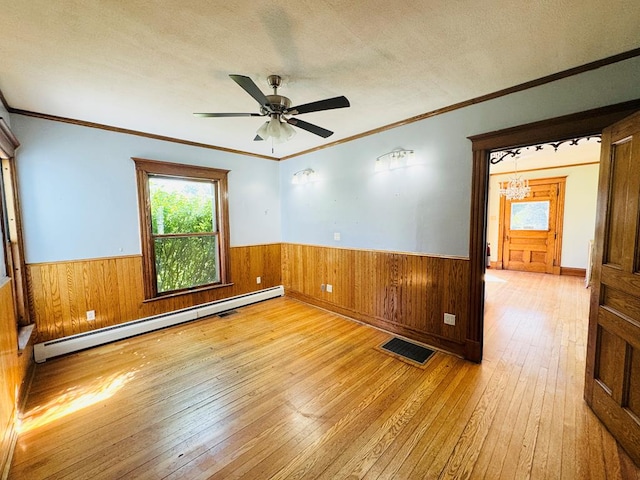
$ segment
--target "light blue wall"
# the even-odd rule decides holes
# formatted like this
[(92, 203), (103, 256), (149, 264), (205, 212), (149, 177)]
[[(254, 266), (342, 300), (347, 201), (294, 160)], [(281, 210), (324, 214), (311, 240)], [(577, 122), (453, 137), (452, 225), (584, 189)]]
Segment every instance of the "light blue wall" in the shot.
[[(458, 110), (281, 162), (282, 238), (286, 242), (459, 256), (468, 256), (472, 151), (469, 136), (630, 100), (640, 98), (640, 57)], [(373, 172), (376, 157), (399, 147), (415, 150), (421, 165), (382, 174)], [(309, 167), (313, 168), (321, 179), (317, 183), (303, 185), (291, 185), (293, 172)], [(340, 233), (341, 241), (334, 241), (334, 232)]]
[(131, 157), (135, 157), (229, 169), (230, 240), (232, 246), (279, 242), (281, 238), (278, 162), (146, 138), (18, 115), (13, 115), (12, 129), (22, 144), (17, 156), (26, 256), (27, 263), (33, 263), (141, 254), (135, 170)]
[[(18, 162), (27, 262), (32, 263), (140, 254), (140, 244), (135, 173), (131, 156), (229, 169), (231, 245), (246, 245), (284, 241), (297, 243), (460, 256), (468, 256), (471, 171), (471, 143), (468, 136), (615, 103), (640, 97), (640, 57), (576, 76), (472, 106), (285, 161), (278, 162), (17, 115), (12, 116), (12, 128), (22, 145), (18, 153)], [(374, 158), (399, 147), (416, 150), (418, 166), (381, 173), (374, 173)], [(291, 185), (292, 174), (309, 166), (318, 172), (321, 181), (305, 185)], [(335, 232), (341, 233), (341, 241), (334, 241)]]

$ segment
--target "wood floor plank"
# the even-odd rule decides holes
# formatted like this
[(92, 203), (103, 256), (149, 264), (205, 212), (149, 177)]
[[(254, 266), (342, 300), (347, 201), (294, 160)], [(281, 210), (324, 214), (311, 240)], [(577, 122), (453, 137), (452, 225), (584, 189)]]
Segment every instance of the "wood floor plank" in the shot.
[[(9, 479), (49, 479), (320, 479), (361, 478), (368, 479), (557, 478), (640, 479), (640, 472), (584, 403), (583, 394), (589, 293), (579, 278), (492, 270), (487, 274), (484, 361), (480, 366), (439, 352), (421, 369), (382, 352), (379, 347), (391, 335), (289, 298), (276, 299), (245, 307), (227, 318), (212, 317), (37, 364)], [(415, 302), (423, 298), (416, 291)]]
[[(354, 391), (367, 389), (373, 378), (379, 378), (391, 370), (391, 359), (385, 359), (372, 370), (357, 369), (355, 378), (347, 384), (339, 384), (327, 389), (305, 403), (297, 400), (295, 405), (289, 402), (294, 411), (289, 413), (298, 419), (293, 427), (289, 423), (289, 419), (285, 419), (282, 425), (285, 429), (282, 434), (274, 433), (268, 442), (253, 447), (249, 450), (243, 449), (242, 454), (228, 462), (219, 458), (218, 452), (210, 450), (198, 460), (198, 466), (204, 473), (212, 478), (266, 478), (282, 468), (290, 460), (286, 453), (290, 453), (292, 457), (314, 440), (320, 437), (329, 427), (333, 418), (328, 412), (339, 415), (356, 406), (352, 402)], [(180, 478), (184, 471), (178, 471), (168, 478)], [(258, 472), (251, 471), (259, 464)], [(266, 473), (269, 468), (270, 474)]]
[[(523, 478), (528, 478), (531, 474), (532, 467), (535, 448), (539, 427), (545, 391), (544, 390), (548, 372), (548, 368), (540, 367), (538, 373), (530, 408), (524, 433), (521, 439), (514, 435), (512, 438), (512, 445), (517, 446), (519, 440), (521, 445), (517, 457), (517, 461), (514, 472), (516, 477)], [(504, 473), (509, 472), (506, 469)]]
[(301, 452), (310, 447), (312, 443), (320, 441), (322, 436), (337, 422), (351, 411), (358, 407), (358, 396), (352, 394), (356, 391), (364, 392), (371, 391), (371, 378), (380, 378), (392, 372), (391, 364), (385, 360), (381, 365), (383, 371), (377, 369), (372, 377), (363, 377), (364, 384), (343, 385), (342, 392), (327, 402), (308, 406), (315, 409), (317, 421), (310, 424), (294, 436), (268, 450), (262, 461), (251, 459), (234, 471), (220, 471), (220, 475), (215, 475), (214, 478), (270, 478), (291, 463)]
[[(450, 366), (444, 363), (441, 368), (432, 370), (429, 376), (422, 376), (421, 380), (414, 383), (411, 390), (407, 389), (387, 411), (370, 424), (366, 431), (350, 444), (342, 453), (322, 474), (322, 478), (362, 478), (388, 447), (395, 441), (399, 434), (414, 417), (425, 402), (430, 402), (430, 397), (444, 379), (443, 371)], [(464, 376), (467, 372), (465, 364), (460, 370), (460, 375)]]
[[(177, 441), (181, 443), (193, 436), (201, 436), (206, 424), (209, 429), (214, 429), (221, 441), (254, 418), (269, 413), (278, 397), (270, 386), (280, 384), (284, 378), (277, 375), (278, 366), (284, 366), (287, 360), (283, 359), (271, 365), (269, 375), (262, 371), (255, 373), (262, 378), (247, 380), (247, 375), (243, 375), (242, 382), (234, 384), (235, 390), (224, 398), (225, 416), (221, 418), (217, 416), (220, 404), (207, 399), (203, 405), (198, 405), (195, 416), (185, 408), (175, 413), (176, 418), (170, 418), (172, 427), (176, 430), (162, 430), (162, 435), (158, 439), (155, 423), (123, 439), (117, 444), (120, 455), (115, 455), (101, 461), (86, 474), (86, 478), (93, 478), (95, 474), (107, 470), (117, 476), (122, 469), (126, 469), (129, 462), (148, 456), (151, 452)], [(299, 375), (298, 381), (302, 381), (312, 367), (289, 363), (288, 368), (295, 369)], [(84, 468), (69, 467), (70, 477), (77, 477)], [(201, 420), (203, 416), (209, 419), (205, 425)], [(334, 358), (327, 354), (327, 359), (330, 363)], [(296, 380), (291, 380), (290, 386), (296, 385)], [(324, 350), (320, 347), (317, 353), (322, 354)], [(233, 405), (229, 408), (229, 401), (233, 401)], [(325, 347), (335, 348), (334, 344)], [(191, 404), (190, 409), (195, 409)], [(260, 385), (262, 389), (256, 389)]]
[[(510, 426), (507, 419), (507, 413), (520, 376), (522, 361), (529, 351), (529, 346), (519, 344), (518, 348), (511, 349), (501, 360), (500, 372), (504, 372), (500, 377), (493, 380), (489, 387), (487, 396), (483, 399), (484, 403), (483, 408), (474, 412), (479, 419), (477, 423), (481, 423), (480, 437), (474, 441), (475, 449), (463, 445), (463, 451), (467, 452), (466, 455), (477, 455), (477, 459), (472, 464), (474, 476), (481, 478), (489, 477), (487, 472), (491, 467), (496, 449), (500, 452), (504, 446), (499, 442), (504, 442), (504, 438), (508, 433)], [(463, 435), (462, 439), (467, 438)]]
[[(443, 478), (453, 478), (469, 476), (471, 471), (475, 469), (480, 453), (493, 451), (492, 446), (486, 447), (486, 438), (496, 417), (497, 408), (506, 388), (511, 364), (518, 352), (514, 349), (511, 356), (506, 356), (500, 360), (487, 382), (487, 386), (483, 389), (475, 389), (480, 394), (478, 400), (469, 404), (470, 413), (461, 416), (464, 428), (459, 436), (442, 472)], [(483, 477), (486, 467), (480, 467)], [(438, 443), (433, 444), (437, 448)]]
[[(483, 408), (488, 405), (483, 403), (481, 399), (495, 395), (499, 398), (503, 395), (505, 385), (502, 380), (504, 376), (499, 375), (500, 380), (494, 382), (494, 378), (489, 379), (486, 385), (476, 383), (474, 389), (467, 391), (448, 405), (449, 410), (446, 416), (437, 421), (437, 428), (433, 438), (410, 474), (414, 478), (435, 478), (443, 474), (448, 463), (455, 454), (456, 447), (465, 436), (464, 431), (471, 427), (472, 432), (475, 428), (473, 419), (483, 417), (480, 425), (486, 425), (491, 423), (495, 412), (491, 406)], [(489, 402), (490, 406), (496, 402)]]
[[(239, 379), (232, 379), (237, 376), (235, 369), (238, 367), (232, 361), (230, 370), (220, 370), (214, 378), (203, 369), (207, 382), (203, 382), (198, 371), (198, 376), (186, 369), (182, 373), (190, 373), (181, 377), (187, 377), (192, 385), (186, 384), (180, 379), (173, 379), (174, 387), (168, 388), (163, 384), (159, 384), (162, 389), (158, 397), (158, 390), (142, 390), (146, 393), (152, 393), (158, 398), (146, 398), (140, 403), (135, 403), (133, 411), (139, 415), (132, 420), (124, 416), (120, 422), (127, 425), (125, 438), (129, 438), (135, 429), (136, 422), (140, 422), (141, 428), (147, 426), (146, 416), (153, 418), (155, 422), (164, 417), (158, 417), (158, 413), (151, 409), (160, 409), (162, 414), (166, 416), (173, 414), (162, 402), (172, 391), (176, 394), (171, 398), (171, 405), (176, 405), (176, 413), (184, 409), (184, 403), (189, 400), (191, 409), (203, 402), (209, 401), (218, 394), (222, 395), (230, 389), (243, 387), (241, 390), (236, 390), (236, 395), (243, 394), (245, 390), (256, 395), (260, 388), (264, 388), (267, 381), (264, 377), (258, 381), (250, 382), (253, 377), (260, 376), (259, 372), (254, 372)], [(86, 425), (91, 425), (91, 431), (95, 433), (100, 427), (99, 419), (95, 414), (91, 414), (91, 422), (87, 422)], [(107, 417), (104, 429), (110, 429), (119, 426)], [(218, 384), (222, 389), (217, 393), (209, 387), (213, 384)], [(59, 440), (63, 439), (59, 431), (54, 431), (53, 435)], [(133, 391), (133, 402), (139, 400), (139, 396)], [(113, 405), (117, 410), (121, 405), (116, 401)], [(243, 360), (246, 368), (251, 362)], [(131, 399), (123, 399), (124, 404), (131, 401)], [(161, 368), (158, 373), (166, 377)], [(199, 362), (198, 369), (203, 366), (203, 362)], [(223, 349), (220, 354), (227, 355)], [(99, 441), (99, 436), (93, 436)], [(125, 431), (119, 427), (118, 431)], [(85, 445), (90, 448), (90, 443)]]
[[(370, 364), (349, 372), (350, 375), (344, 377), (348, 384), (332, 383), (326, 379), (322, 382), (329, 384), (323, 392), (312, 391), (312, 395), (302, 396), (300, 390), (296, 389), (294, 398), (285, 399), (287, 414), (282, 421), (287, 430), (281, 435), (277, 432), (271, 432), (271, 441), (261, 445), (257, 445), (249, 450), (245, 444), (234, 445), (235, 442), (225, 442), (218, 448), (212, 448), (208, 449), (191, 462), (173, 473), (169, 478), (181, 478), (191, 470), (196, 469), (210, 475), (221, 473), (224, 478), (232, 473), (227, 468), (229, 464), (240, 463), (246, 468), (249, 460), (267, 456), (274, 445), (274, 436), (278, 433), (277, 441), (282, 442), (294, 435), (301, 429), (307, 429), (308, 434), (316, 428), (320, 428), (325, 412), (324, 407), (335, 402), (344, 402), (349, 389), (356, 388), (367, 388), (362, 382), (371, 382), (371, 378), (379, 378), (391, 369), (391, 362), (388, 358), (379, 365)], [(236, 448), (241, 447), (238, 455), (220, 458), (220, 449)], [(292, 414), (300, 419), (293, 427), (287, 426)], [(256, 455), (257, 448), (261, 450), (260, 455)], [(234, 475), (238, 473), (232, 470)]]
[[(414, 463), (431, 443), (434, 438), (432, 434), (437, 428), (437, 421), (456, 401), (465, 402), (471, 393), (465, 380), (472, 380), (481, 375), (480, 369), (471, 367), (465, 373), (459, 370), (450, 373), (448, 377), (436, 391), (439, 395), (431, 401), (423, 406), (416, 416), (421, 419), (417, 425), (405, 428), (395, 444), (390, 447), (365, 476), (365, 478), (400, 478), (407, 473), (403, 469), (410, 471), (413, 467)], [(478, 393), (481, 389), (475, 389), (474, 392)], [(385, 458), (388, 451), (390, 458)]]
[[(406, 370), (413, 367), (407, 366), (399, 368), (389, 377), (382, 382), (353, 409), (343, 416), (319, 438), (298, 455), (288, 464), (275, 474), (272, 478), (275, 480), (287, 478), (316, 478), (326, 467), (327, 462), (335, 457), (344, 446), (346, 441), (358, 437), (364, 426), (374, 418), (379, 410), (383, 410), (394, 396), (386, 390), (396, 386), (401, 393), (405, 386), (402, 377)], [(347, 435), (342, 436), (342, 432), (351, 432), (354, 437)], [(316, 472), (314, 477), (310, 472)]]

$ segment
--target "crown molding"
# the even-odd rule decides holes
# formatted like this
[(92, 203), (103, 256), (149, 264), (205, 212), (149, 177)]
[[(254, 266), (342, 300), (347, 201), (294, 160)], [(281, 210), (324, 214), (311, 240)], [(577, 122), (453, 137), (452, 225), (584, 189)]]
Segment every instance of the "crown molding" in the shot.
[(275, 157), (248, 152), (224, 147), (161, 135), (108, 125), (54, 115), (12, 108), (6, 109), (12, 114), (20, 115), (76, 125), (81, 126), (143, 137), (152, 139), (220, 151), (230, 153), (260, 158), (275, 161), (280, 160)]

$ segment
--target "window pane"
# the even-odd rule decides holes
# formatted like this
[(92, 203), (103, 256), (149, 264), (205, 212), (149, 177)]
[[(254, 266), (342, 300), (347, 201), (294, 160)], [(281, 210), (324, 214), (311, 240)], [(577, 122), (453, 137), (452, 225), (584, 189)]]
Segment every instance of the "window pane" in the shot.
[(550, 202), (548, 201), (525, 202), (511, 203), (511, 230), (549, 230), (549, 210)]
[(206, 181), (188, 180), (158, 176), (149, 176), (149, 187), (152, 227), (153, 235), (188, 233), (197, 233), (214, 232), (215, 205), (214, 182)]
[(154, 240), (157, 289), (159, 293), (215, 283), (220, 282), (217, 236), (206, 235), (200, 236), (158, 238)]

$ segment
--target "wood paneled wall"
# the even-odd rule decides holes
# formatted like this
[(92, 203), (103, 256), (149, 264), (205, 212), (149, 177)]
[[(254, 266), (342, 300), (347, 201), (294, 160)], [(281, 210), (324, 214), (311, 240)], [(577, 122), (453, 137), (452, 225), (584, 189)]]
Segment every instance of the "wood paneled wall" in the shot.
[(9, 456), (17, 433), (15, 429), (15, 419), (17, 415), (20, 400), (25, 392), (26, 384), (25, 380), (29, 374), (30, 368), (33, 364), (32, 359), (32, 347), (19, 354), (18, 347), (17, 322), (13, 300), (13, 288), (11, 279), (5, 277), (0, 285), (0, 367), (2, 374), (0, 378), (0, 478), (9, 466)]
[[(464, 356), (468, 314), (469, 261), (465, 259), (292, 244), (270, 244), (265, 245), (231, 248), (232, 286), (157, 300), (144, 302), (141, 256), (133, 256), (28, 265), (28, 274), (31, 314), (37, 325), (38, 341), (47, 341), (108, 326), (283, 284), (288, 295), (351, 317), (370, 324)], [(456, 315), (456, 326), (444, 325), (443, 318), (444, 312)], [(95, 321), (85, 320), (87, 310), (95, 310)], [(321, 291), (321, 284), (332, 284), (333, 292)], [(257, 276), (262, 277), (262, 284), (256, 284)]]
[[(141, 256), (131, 256), (51, 263), (31, 264), (27, 265), (31, 314), (37, 326), (39, 341), (46, 341), (196, 305), (276, 286), (281, 284), (281, 244), (269, 244), (243, 247), (231, 247), (230, 252), (232, 286), (144, 302)], [(86, 319), (87, 310), (95, 310), (96, 319), (92, 322)], [(258, 276), (262, 279), (261, 285), (255, 282)]]
[[(409, 254), (324, 247), (294, 244), (282, 244), (282, 277), (286, 293), (291, 296), (399, 334), (460, 354), (464, 356), (468, 314), (469, 261), (465, 259)], [(456, 326), (444, 325), (444, 312), (456, 315)], [(331, 284), (334, 292), (321, 291), (321, 284)]]

